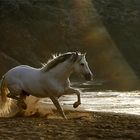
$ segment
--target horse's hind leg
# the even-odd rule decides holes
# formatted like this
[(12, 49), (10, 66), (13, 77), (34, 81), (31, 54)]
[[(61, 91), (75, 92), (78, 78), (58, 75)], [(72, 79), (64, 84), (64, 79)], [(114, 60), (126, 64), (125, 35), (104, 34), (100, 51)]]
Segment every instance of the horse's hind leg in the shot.
[(23, 94), (25, 93), (21, 93), (19, 99), (17, 101), (17, 105), (23, 109), (27, 109), (27, 106), (25, 102), (24, 103), (24, 99), (26, 99), (26, 95)]
[(26, 109), (27, 107), (27, 106), (24, 101), (24, 100), (26, 97), (27, 96), (23, 94), (25, 93), (21, 92), (23, 91), (17, 88), (11, 88), (9, 89), (10, 93), (7, 94), (7, 97), (10, 98), (17, 100), (17, 106), (23, 109)]
[(7, 87), (9, 91), (9, 94), (8, 92), (7, 97), (17, 100), (18, 100), (22, 90), (21, 90), (17, 84), (8, 84)]
[(11, 93), (10, 93), (6, 96), (9, 98), (11, 98), (17, 100), (17, 106), (23, 109), (27, 109), (27, 105), (25, 104), (23, 96), (21, 95), (18, 97), (14, 95)]
[(20, 98), (14, 95), (14, 94), (10, 92), (10, 93), (7, 94), (7, 97), (10, 98), (17, 100)]

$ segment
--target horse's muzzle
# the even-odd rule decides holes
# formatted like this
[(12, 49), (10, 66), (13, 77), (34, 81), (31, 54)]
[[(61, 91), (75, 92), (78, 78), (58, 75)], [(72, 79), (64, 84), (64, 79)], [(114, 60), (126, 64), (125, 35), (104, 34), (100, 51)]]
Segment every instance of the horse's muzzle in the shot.
[(84, 74), (84, 76), (87, 81), (91, 81), (93, 77), (94, 76), (90, 73), (86, 74)]

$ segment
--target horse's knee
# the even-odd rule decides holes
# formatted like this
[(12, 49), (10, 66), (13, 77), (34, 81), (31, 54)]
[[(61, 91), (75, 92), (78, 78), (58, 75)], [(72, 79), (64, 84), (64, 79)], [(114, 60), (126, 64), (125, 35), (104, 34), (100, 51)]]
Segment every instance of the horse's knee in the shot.
[(10, 98), (17, 100), (20, 99), (12, 93), (11, 92), (7, 94), (7, 97)]

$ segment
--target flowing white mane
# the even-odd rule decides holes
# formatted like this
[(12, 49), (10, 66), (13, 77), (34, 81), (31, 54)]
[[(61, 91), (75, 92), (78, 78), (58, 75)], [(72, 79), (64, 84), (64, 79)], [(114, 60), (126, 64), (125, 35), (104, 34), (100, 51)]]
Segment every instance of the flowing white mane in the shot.
[[(54, 54), (53, 53), (52, 58), (49, 59), (46, 64), (43, 64), (43, 67), (40, 69), (44, 72), (45, 72), (49, 70), (54, 67), (60, 63), (64, 62), (66, 60), (72, 56), (70, 55), (72, 55), (76, 52), (67, 52), (69, 53), (65, 53), (61, 54), (62, 53), (58, 54)], [(79, 54), (81, 54), (80, 52)]]

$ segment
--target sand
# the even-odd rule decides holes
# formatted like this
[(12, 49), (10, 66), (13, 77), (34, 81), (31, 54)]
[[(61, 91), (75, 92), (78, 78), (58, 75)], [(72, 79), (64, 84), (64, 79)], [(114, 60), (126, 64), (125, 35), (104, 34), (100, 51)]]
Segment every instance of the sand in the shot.
[(50, 140), (48, 139), (55, 140), (96, 140), (100, 139), (107, 140), (136, 140), (140, 140), (140, 115), (132, 115), (115, 113), (91, 112), (85, 111), (83, 108), (79, 107), (77, 109), (73, 109), (71, 106), (63, 105), (64, 110), (68, 120), (64, 120), (59, 114), (55, 108), (53, 104), (47, 104), (40, 102), (38, 98), (32, 96), (26, 99), (27, 107), (27, 111), (22, 111), (15, 116), (10, 118), (0, 118), (0, 140)]
[(121, 114), (109, 113), (93, 112), (77, 111), (73, 111), (69, 110), (65, 111), (68, 118), (68, 120), (65, 120), (60, 117), (54, 109), (53, 114), (42, 117), (38, 114), (34, 114), (33, 116), (27, 117), (20, 116), (16, 117), (8, 118), (0, 118), (0, 140), (20, 140), (24, 139), (28, 140), (32, 139), (37, 140), (46, 140), (50, 139), (63, 140), (92, 140), (101, 139), (108, 140), (112, 139), (121, 140), (128, 140), (135, 139), (139, 140), (140, 138), (140, 116), (130, 115)]

